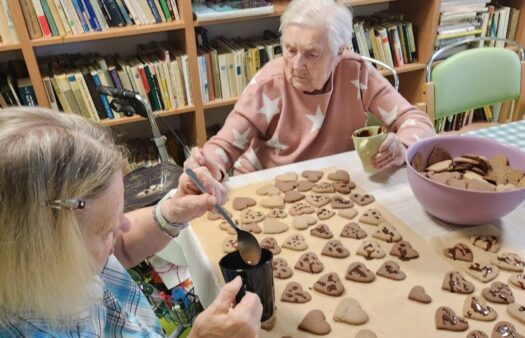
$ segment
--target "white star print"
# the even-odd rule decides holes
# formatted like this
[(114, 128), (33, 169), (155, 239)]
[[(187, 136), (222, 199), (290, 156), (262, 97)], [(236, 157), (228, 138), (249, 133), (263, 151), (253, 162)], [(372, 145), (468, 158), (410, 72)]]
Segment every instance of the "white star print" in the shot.
[(272, 120), (273, 116), (279, 113), (278, 109), (278, 105), (280, 98), (281, 97), (277, 97), (275, 100), (271, 100), (267, 95), (263, 94), (263, 105), (258, 111), (258, 113), (264, 114), (266, 117), (268, 124)]
[(357, 99), (360, 99), (361, 97), (361, 89), (365, 90), (367, 89), (367, 85), (359, 82), (359, 79), (351, 81), (351, 82), (357, 89)]
[(256, 154), (255, 150), (251, 147), (250, 147), (245, 154), (246, 159), (252, 164), (255, 169), (259, 170), (263, 169), (262, 165)]
[(249, 140), (248, 139), (248, 135), (250, 131), (250, 128), (248, 128), (245, 132), (241, 134), (237, 130), (233, 129), (233, 145), (238, 148), (242, 150), (244, 149), (246, 144)]
[(315, 115), (307, 114), (306, 116), (312, 123), (312, 127), (310, 131), (311, 133), (317, 130), (322, 126), (325, 116), (322, 112), (321, 113), (320, 107), (318, 104), (317, 109)]
[(215, 154), (219, 156), (224, 163), (227, 163), (228, 159), (228, 157), (225, 151), (221, 148), (217, 148), (214, 152)]
[(285, 145), (280, 143), (278, 134), (279, 133), (275, 132), (272, 138), (268, 141), (265, 143), (270, 147), (275, 148), (275, 153), (278, 157), (280, 153), (280, 152), (289, 148)]
[(408, 127), (415, 127), (416, 125), (416, 120), (412, 119), (408, 119), (402, 123), (399, 128), (400, 129)]
[(395, 120), (397, 116), (398, 106), (395, 106), (391, 111), (387, 111), (378, 106), (378, 109), (381, 116), (381, 118), (386, 125), (388, 126)]

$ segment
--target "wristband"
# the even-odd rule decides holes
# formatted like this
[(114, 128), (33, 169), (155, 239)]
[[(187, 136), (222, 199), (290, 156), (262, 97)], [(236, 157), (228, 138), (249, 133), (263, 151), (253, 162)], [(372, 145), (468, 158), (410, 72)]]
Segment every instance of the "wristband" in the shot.
[(155, 222), (160, 229), (167, 235), (171, 238), (174, 238), (178, 236), (179, 232), (188, 225), (184, 223), (171, 223), (166, 220), (162, 214), (160, 206), (162, 201), (161, 199), (156, 205), (153, 209), (153, 217)]

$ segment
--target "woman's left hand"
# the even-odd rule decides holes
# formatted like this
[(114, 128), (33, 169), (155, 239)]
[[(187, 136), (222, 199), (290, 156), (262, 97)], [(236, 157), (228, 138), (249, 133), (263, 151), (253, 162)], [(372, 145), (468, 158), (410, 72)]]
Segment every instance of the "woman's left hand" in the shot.
[(405, 157), (406, 147), (402, 144), (400, 140), (395, 133), (389, 132), (384, 142), (380, 146), (377, 154), (373, 157), (372, 161), (375, 168), (380, 169), (395, 165), (400, 166), (405, 163)]
[(207, 168), (203, 167), (193, 169), (204, 185), (206, 193), (202, 193), (185, 173), (180, 176), (177, 191), (173, 197), (164, 201), (161, 206), (162, 208), (162, 213), (167, 220), (172, 223), (186, 223), (210, 210), (214, 208), (215, 203), (224, 204), (227, 198), (227, 190), (222, 184), (212, 177)]

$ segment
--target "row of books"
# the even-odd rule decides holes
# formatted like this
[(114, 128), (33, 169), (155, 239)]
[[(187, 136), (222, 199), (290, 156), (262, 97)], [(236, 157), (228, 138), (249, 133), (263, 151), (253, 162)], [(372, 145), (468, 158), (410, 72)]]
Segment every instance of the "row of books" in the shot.
[(19, 41), (14, 24), (9, 6), (8, 5), (8, 0), (0, 0), (0, 44), (11, 44), (18, 43)]
[[(519, 20), (520, 10), (512, 7), (495, 4), (489, 4), (490, 0), (456, 0), (450, 1), (444, 0), (441, 5), (441, 14), (435, 46), (436, 50), (463, 40), (475, 37), (490, 37), (505, 38), (513, 40), (516, 34), (517, 26)], [(504, 47), (505, 43), (501, 41), (496, 42), (477, 42), (475, 47), (481, 47), (485, 46), (494, 47)], [(449, 53), (444, 53), (441, 57), (446, 57), (457, 52), (468, 48), (467, 44), (450, 49)]]
[(117, 27), (135, 25), (142, 25), (172, 21), (180, 19), (176, 0), (20, 0), (21, 7), (29, 34), (32, 39), (43, 37), (73, 35), (101, 31), (107, 31), (111, 27)]
[(245, 39), (220, 36), (210, 42), (207, 37), (207, 31), (200, 26), (196, 31), (198, 50), (198, 62), (201, 94), (203, 102), (208, 102), (215, 99), (226, 99), (238, 97), (251, 79), (264, 64), (282, 54), (279, 36), (271, 31), (264, 31), (263, 36)]
[(271, 14), (274, 13), (274, 7), (270, 1), (262, 0), (237, 0), (233, 1), (215, 0), (192, 0), (192, 8), (195, 19), (202, 21), (206, 21), (226, 19), (267, 14)]
[(37, 106), (38, 104), (33, 86), (28, 75), (25, 65), (22, 60), (11, 60), (0, 64), (0, 108), (6, 108), (10, 106), (18, 106), (22, 105), (29, 106)]
[(449, 116), (438, 119), (435, 122), (435, 129), (437, 133), (452, 131), (458, 131), (463, 127), (472, 123), (479, 122), (491, 122), (498, 121), (499, 113), (500, 107), (501, 109), (501, 104), (495, 104), (495, 105), (478, 108), (459, 113)]
[(402, 14), (390, 11), (382, 11), (368, 17), (355, 17), (353, 25), (354, 30), (351, 48), (356, 52), (362, 55), (376, 59), (392, 67), (401, 67), (407, 64), (416, 62), (416, 46), (413, 28), (411, 22), (405, 21)]
[(111, 86), (136, 92), (148, 99), (153, 111), (171, 110), (193, 104), (189, 76), (187, 55), (168, 43), (161, 43), (153, 42), (147, 45), (139, 45), (140, 54), (123, 59), (118, 54), (103, 56), (96, 54), (80, 55), (62, 55), (43, 58), (39, 60), (45, 90), (52, 108), (80, 115), (97, 122), (103, 119), (111, 119), (121, 117), (120, 113), (111, 106), (112, 97), (99, 94), (96, 90), (97, 85)]
[[(145, 139), (136, 138), (121, 142), (130, 150), (128, 159), (129, 161), (129, 167), (130, 171), (143, 167), (149, 167), (154, 166), (160, 163), (160, 160), (157, 147), (155, 145), (150, 139)], [(169, 135), (166, 135), (167, 139), (166, 146), (169, 156), (169, 160), (179, 165), (183, 164), (185, 159), (183, 151), (177, 141)]]

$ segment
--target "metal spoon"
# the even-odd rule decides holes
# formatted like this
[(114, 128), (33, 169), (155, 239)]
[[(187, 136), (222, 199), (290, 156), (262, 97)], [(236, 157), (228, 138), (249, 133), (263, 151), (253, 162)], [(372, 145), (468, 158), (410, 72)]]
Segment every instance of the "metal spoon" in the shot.
[[(261, 258), (261, 248), (256, 238), (251, 233), (238, 228), (222, 206), (217, 203), (216, 202), (215, 207), (219, 214), (227, 221), (230, 226), (236, 230), (237, 234), (237, 248), (241, 257), (246, 264), (254, 266), (258, 264)], [(188, 168), (184, 170), (202, 193), (206, 193), (204, 185), (192, 169)]]

